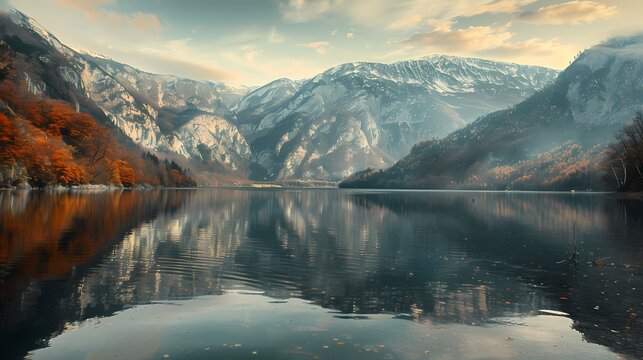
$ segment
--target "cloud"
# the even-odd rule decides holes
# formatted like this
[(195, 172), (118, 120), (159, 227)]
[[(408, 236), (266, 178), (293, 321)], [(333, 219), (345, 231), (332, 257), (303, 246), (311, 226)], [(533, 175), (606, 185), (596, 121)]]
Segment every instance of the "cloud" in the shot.
[(111, 4), (115, 1), (113, 0), (57, 0), (58, 3), (75, 9), (83, 13), (86, 17), (91, 18), (95, 18), (99, 16), (104, 5)]
[(161, 29), (161, 24), (158, 18), (153, 14), (137, 12), (130, 14), (125, 14), (107, 9), (103, 6), (114, 3), (114, 0), (56, 0), (60, 4), (72, 8), (82, 13), (89, 22), (103, 26), (112, 29), (127, 29), (136, 31), (141, 33), (154, 32), (159, 32)]
[(288, 22), (298, 23), (310, 21), (318, 18), (332, 9), (342, 1), (336, 0), (289, 0), (286, 2), (279, 2), (279, 9), (284, 19)]
[(461, 29), (452, 29), (454, 22), (449, 22), (444, 24), (430, 32), (415, 33), (411, 38), (400, 42), (405, 45), (411, 45), (417, 47), (431, 47), (449, 51), (475, 51), (484, 50), (501, 46), (513, 36), (508, 30), (509, 24), (504, 26), (495, 28), (490, 26), (472, 26)]
[(352, 31), (346, 31), (348, 32), (341, 31), (336, 28), (335, 28), (330, 31), (330, 35), (333, 36), (339, 35), (342, 36), (346, 37), (348, 39), (352, 39), (355, 37), (355, 33), (353, 29), (350, 30)]
[(618, 9), (614, 6), (608, 5), (593, 1), (571, 1), (563, 3), (551, 5), (540, 8), (534, 11), (524, 12), (519, 15), (521, 19), (529, 22), (545, 24), (570, 24), (591, 23), (597, 20), (609, 18), (618, 14)]
[(273, 26), (270, 31), (268, 35), (268, 41), (271, 43), (281, 43), (285, 41), (285, 37), (281, 34), (278, 32), (275, 26)]
[(305, 43), (301, 44), (297, 44), (299, 46), (307, 47), (313, 49), (318, 53), (323, 55), (326, 54), (330, 46), (330, 43), (326, 41), (314, 41)]
[[(200, 49), (192, 47), (192, 38), (181, 38), (164, 41), (148, 43), (146, 46), (133, 49), (118, 49), (117, 52), (135, 61), (135, 66), (144, 69), (152, 70), (157, 73), (171, 74), (199, 80), (233, 80), (237, 78), (238, 74), (220, 67), (205, 53)], [(247, 53), (246, 57), (252, 58), (255, 54), (249, 53), (254, 50), (249, 47), (241, 47)]]
[(544, 40), (536, 37), (521, 41), (514, 41), (514, 33), (510, 32), (511, 22), (500, 26), (471, 26), (458, 29), (453, 28), (457, 24), (452, 21), (431, 21), (436, 28), (427, 32), (417, 32), (407, 39), (388, 43), (400, 46), (400, 48), (390, 53), (396, 55), (418, 51), (426, 53), (428, 51), (468, 56), (481, 56), (523, 63), (532, 63), (536, 62), (546, 66), (558, 68), (565, 66), (577, 51), (577, 47), (563, 43), (557, 38)]
[(155, 72), (176, 75), (198, 80), (207, 80), (230, 81), (236, 79), (238, 75), (228, 70), (221, 68), (214, 64), (202, 63), (164, 55), (144, 54), (136, 56), (136, 61), (147, 65), (146, 68), (152, 66)]
[(403, 17), (394, 21), (390, 24), (388, 26), (389, 29), (397, 29), (417, 27), (421, 23), (423, 19), (422, 15), (415, 14)]
[(469, 17), (482, 14), (520, 13), (522, 7), (538, 0), (478, 0), (474, 6), (470, 0), (399, 0), (395, 1), (387, 0), (354, 1), (342, 0), (282, 0), (279, 7), (283, 18), (289, 22), (306, 22), (321, 18), (326, 15), (346, 18), (352, 23), (368, 27), (381, 27), (391, 29), (410, 29), (422, 26), (427, 19), (436, 19), (448, 20), (460, 17)]
[(470, 16), (484, 14), (510, 14), (519, 12), (522, 7), (532, 3), (536, 2), (536, 0), (499, 0), (495, 1), (488, 1), (480, 6), (470, 7), (472, 8), (463, 15)]

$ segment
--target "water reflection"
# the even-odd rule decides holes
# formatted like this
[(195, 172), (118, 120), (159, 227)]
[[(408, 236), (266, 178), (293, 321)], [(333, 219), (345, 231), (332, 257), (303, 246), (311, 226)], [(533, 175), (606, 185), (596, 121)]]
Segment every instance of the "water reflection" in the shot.
[[(2, 348), (14, 348), (16, 357), (35, 347), (45, 345), (48, 338), (61, 332), (66, 324), (85, 319), (106, 316), (133, 305), (222, 294), (234, 290), (260, 290), (273, 299), (302, 298), (325, 308), (337, 310), (336, 319), (383, 314), (429, 326), (452, 323), (483, 326), (504, 318), (536, 314), (540, 308), (568, 312), (574, 325), (588, 340), (635, 357), (643, 355), (641, 326), (635, 315), (643, 311), (643, 220), (641, 204), (620, 202), (601, 196), (558, 194), (502, 193), (411, 192), (205, 190), (185, 191), (160, 190), (151, 192), (77, 193), (0, 192), (0, 304)], [(578, 262), (567, 262), (570, 252), (579, 252)], [(607, 258), (601, 266), (594, 265), (595, 260)]]

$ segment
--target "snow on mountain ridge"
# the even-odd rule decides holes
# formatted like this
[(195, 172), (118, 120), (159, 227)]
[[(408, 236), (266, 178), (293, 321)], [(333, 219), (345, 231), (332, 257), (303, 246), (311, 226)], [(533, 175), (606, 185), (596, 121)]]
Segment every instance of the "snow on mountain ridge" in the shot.
[[(360, 62), (342, 64), (329, 69), (302, 84), (290, 98), (265, 96), (260, 99), (242, 99), (236, 110), (238, 125), (244, 134), (249, 135), (255, 161), (266, 169), (266, 173), (278, 178), (310, 178), (339, 179), (360, 168), (388, 166), (405, 154), (415, 142), (432, 137), (443, 136), (482, 115), (514, 104), (552, 81), (558, 73), (554, 70), (520, 65), (479, 60), (453, 61), (446, 57), (435, 57), (428, 60), (412, 60), (391, 64)], [(271, 94), (291, 85), (277, 81), (256, 90), (247, 96)], [(250, 111), (246, 106), (251, 100), (255, 105)]]
[(420, 84), (430, 90), (443, 93), (474, 92), (478, 87), (493, 86), (500, 86), (504, 88), (523, 89), (527, 88), (542, 87), (556, 75), (557, 71), (548, 68), (523, 65), (472, 58), (461, 58), (444, 55), (434, 55), (418, 59), (407, 60), (389, 64), (366, 62), (347, 63), (336, 66), (314, 77), (312, 82), (332, 81), (342, 77), (358, 75), (368, 79), (378, 79), (408, 84)]
[[(254, 161), (264, 167), (266, 174), (262, 177), (328, 179), (338, 179), (364, 167), (384, 167), (403, 156), (415, 142), (431, 137), (442, 136), (466, 124), (482, 114), (512, 105), (542, 87), (556, 75), (555, 70), (475, 59), (461, 59), (446, 56), (404, 61), (392, 64), (364, 63), (343, 64), (327, 70), (311, 79), (299, 81), (279, 79), (257, 89), (229, 85), (224, 83), (190, 80), (171, 75), (152, 74), (101, 56), (73, 51), (65, 46), (24, 14), (17, 13), (18, 23), (51, 47), (63, 53), (69, 62), (55, 67), (62, 79), (71, 84), (94, 104), (124, 133), (143, 148), (155, 151), (172, 152), (194, 160), (224, 164), (233, 169), (241, 169), (237, 176), (247, 176), (250, 162)], [(38, 86), (42, 83), (37, 74), (30, 74), (29, 81)]]

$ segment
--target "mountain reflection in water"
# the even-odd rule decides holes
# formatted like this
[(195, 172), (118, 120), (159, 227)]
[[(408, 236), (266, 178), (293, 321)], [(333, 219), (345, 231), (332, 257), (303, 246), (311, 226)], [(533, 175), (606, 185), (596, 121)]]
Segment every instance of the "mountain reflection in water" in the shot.
[[(202, 189), (104, 192), (0, 192), (0, 346), (11, 359), (51, 343), (54, 352), (56, 338), (84, 320), (115, 315), (114, 322), (136, 304), (144, 311), (160, 301), (184, 301), (211, 294), (220, 297), (218, 309), (226, 309), (226, 298), (240, 291), (256, 291), (293, 311), (307, 303), (334, 311), (331, 323), (384, 316), (401, 321), (398, 331), (408, 331), (410, 324), (431, 329), (457, 324), (464, 335), (471, 326), (491, 329), (492, 325), (538, 314), (542, 308), (569, 313), (570, 325), (588, 340), (633, 358), (643, 357), (643, 325), (637, 315), (643, 311), (643, 212), (642, 203), (617, 201), (602, 195), (529, 193), (307, 190), (248, 190)], [(243, 297), (238, 301), (260, 304), (262, 300), (249, 300)]]

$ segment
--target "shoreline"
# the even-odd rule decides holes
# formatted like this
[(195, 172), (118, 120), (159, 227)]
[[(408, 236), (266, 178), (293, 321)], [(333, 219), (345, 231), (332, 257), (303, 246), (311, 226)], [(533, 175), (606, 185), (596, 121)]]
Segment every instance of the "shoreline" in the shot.
[(611, 194), (613, 198), (621, 200), (636, 200), (643, 201), (643, 192), (615, 192)]
[(49, 186), (41, 188), (23, 187), (1, 187), (0, 191), (53, 191), (57, 192), (72, 191), (80, 191), (84, 192), (125, 190), (130, 191), (165, 190), (188, 190), (211, 189), (250, 190), (269, 190), (274, 191), (300, 189), (346, 190), (369, 191), (400, 191), (423, 192), (470, 192), (474, 193), (485, 192), (510, 193), (539, 193), (581, 195), (600, 195), (620, 200), (638, 200), (643, 201), (643, 192), (632, 192), (632, 193), (608, 191), (575, 191), (535, 190), (504, 190), (452, 189), (401, 189), (347, 188), (324, 186), (259, 186), (219, 185), (208, 185), (192, 187), (176, 187), (154, 186), (147, 184), (130, 187), (126, 187), (110, 184), (84, 184), (86, 185), (64, 186)]

